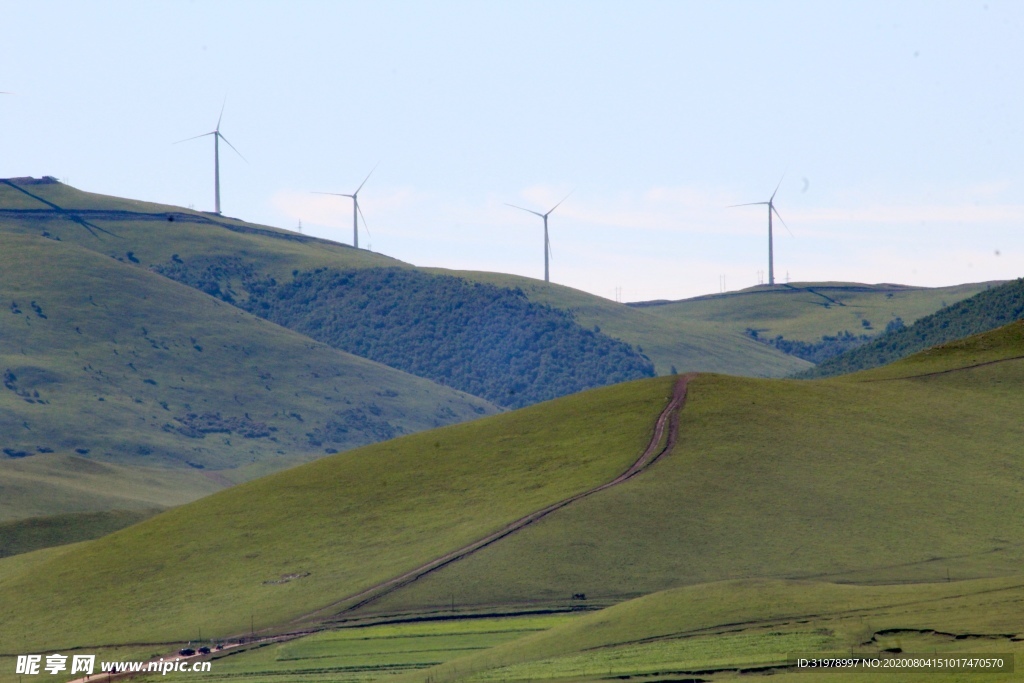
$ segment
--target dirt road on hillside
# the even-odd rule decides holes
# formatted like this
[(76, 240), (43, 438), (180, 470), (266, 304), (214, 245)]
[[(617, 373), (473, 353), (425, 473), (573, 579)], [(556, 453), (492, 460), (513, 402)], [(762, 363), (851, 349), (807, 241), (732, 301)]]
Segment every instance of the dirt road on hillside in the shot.
[(422, 577), (458, 560), (462, 559), (536, 522), (550, 514), (579, 500), (625, 482), (648, 468), (664, 455), (670, 452), (677, 441), (679, 415), (686, 398), (688, 382), (695, 375), (687, 374), (679, 377), (674, 388), (672, 398), (657, 419), (651, 439), (640, 457), (624, 472), (609, 482), (577, 494), (520, 518), (492, 534), (422, 565), (401, 575), (349, 596), (294, 620), (292, 623), (302, 622), (331, 611), (341, 605), (356, 601), (333, 615), (337, 616), (354, 611), (414, 582)]

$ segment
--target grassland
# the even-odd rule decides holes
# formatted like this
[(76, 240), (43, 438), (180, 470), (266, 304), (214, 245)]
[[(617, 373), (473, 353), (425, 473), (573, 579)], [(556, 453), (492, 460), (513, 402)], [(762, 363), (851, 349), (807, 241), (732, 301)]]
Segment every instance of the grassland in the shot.
[[(901, 285), (825, 282), (821, 283), (794, 283), (790, 285), (759, 286), (735, 292), (697, 297), (679, 301), (649, 302), (631, 305), (647, 313), (670, 320), (685, 320), (719, 324), (741, 334), (748, 328), (758, 329), (762, 337), (782, 336), (787, 339), (812, 342), (841, 331), (849, 331), (854, 334), (879, 334), (892, 319), (900, 318), (907, 324), (947, 306), (970, 297), (1000, 283), (978, 283), (936, 288), (913, 287)], [(870, 330), (864, 326), (864, 321), (870, 322)]]
[[(793, 654), (860, 653), (878, 656), (891, 649), (909, 654), (1016, 653), (1018, 659), (1024, 652), (1019, 634), (1024, 633), (1024, 578), (1014, 577), (934, 584), (863, 586), (773, 580), (719, 582), (655, 593), (557, 625), (551, 629), (455, 659), (435, 667), (393, 678), (396, 683), (466, 681), (595, 680), (626, 676), (660, 680), (688, 675), (707, 680), (741, 680), (740, 670), (770, 670), (774, 680), (845, 680), (848, 672), (825, 675), (794, 672), (789, 665)], [(858, 674), (857, 680), (964, 680), (959, 676), (887, 674)], [(1019, 674), (996, 676), (993, 680), (1019, 680)]]
[[(240, 220), (182, 208), (90, 193), (59, 183), (13, 187), (0, 184), (0, 217), (5, 231), (37, 236), (44, 233), (129, 264), (145, 267), (171, 262), (175, 253), (182, 259), (217, 256), (246, 256), (260, 265), (260, 271), (276, 277), (287, 277), (293, 269), (313, 269), (320, 267), (402, 266), (402, 262), (383, 255), (273, 227), (251, 224)], [(62, 211), (54, 214), (54, 205)], [(74, 216), (87, 223), (76, 222)]]
[(781, 377), (811, 367), (809, 363), (752, 340), (743, 335), (743, 329), (735, 329), (714, 321), (697, 320), (681, 316), (676, 318), (652, 315), (645, 309), (635, 308), (564, 286), (512, 275), (474, 271), (452, 271), (440, 269), (427, 269), (431, 272), (453, 275), (467, 279), (522, 290), (530, 300), (570, 311), (582, 326), (599, 328), (603, 333), (637, 347), (653, 361), (658, 374), (667, 374), (675, 370), (681, 373), (694, 371), (715, 372), (761, 377)]
[(74, 454), (54, 453), (14, 459), (0, 458), (0, 522), (60, 514), (93, 513), (109, 510), (140, 511), (180, 505), (221, 489), (223, 484), (193, 468), (173, 470), (167, 468), (134, 466), (99, 462)]
[[(1024, 655), (1024, 577), (1019, 577), (925, 584), (870, 586), (803, 581), (757, 580), (719, 582), (658, 592), (592, 613), (469, 619), (450, 614), (450, 619), (344, 628), (213, 660), (212, 673), (180, 676), (183, 683), (202, 679), (211, 682), (256, 678), (273, 683), (317, 683), (328, 681), (418, 683), (604, 680), (627, 677), (641, 681), (680, 680), (742, 680), (767, 673), (782, 681), (847, 680), (848, 672), (830, 674), (795, 672), (794, 656), (905, 656)], [(980, 681), (975, 673), (945, 675), (933, 673), (858, 675), (858, 680)], [(984, 680), (1020, 680), (1019, 674), (987, 675)]]
[(971, 349), (985, 346), (993, 357), (1022, 356), (1024, 322), (934, 353), (935, 361), (911, 359), (909, 367), (935, 373), (937, 367), (956, 371), (881, 381), (874, 375), (816, 382), (762, 380), (706, 375), (692, 379), (675, 452), (637, 478), (561, 510), (511, 538), (440, 570), (368, 607), (379, 614), (435, 610), (451, 599), (480, 609), (562, 602), (576, 592), (604, 604), (678, 586), (744, 578), (783, 578), (874, 583), (976, 578), (1016, 574), (1024, 559), (1024, 531), (1019, 523), (1024, 492), (1024, 463), (1020, 458), (1024, 429), (1019, 419), (1020, 392), (1024, 384), (1024, 359), (971, 367), (981, 358)]
[(0, 249), (11, 257), (0, 274), (4, 334), (0, 341), (0, 409), (0, 445), (8, 457), (33, 457), (40, 453), (74, 451), (111, 462), (234, 471), (228, 482), (323, 455), (326, 450), (347, 448), (496, 411), (486, 402), (316, 343), (142, 269), (126, 265), (65, 242), (0, 232)]
[(147, 510), (106, 510), (92, 513), (84, 512), (35, 517), (16, 521), (0, 522), (0, 558), (33, 551), (44, 548), (94, 539), (139, 522), (161, 511), (155, 508)]
[[(49, 235), (140, 268), (168, 267), (178, 263), (206, 265), (242, 261), (262, 277), (271, 277), (281, 282), (291, 281), (293, 272), (308, 272), (320, 268), (344, 269), (387, 266), (413, 267), (385, 256), (282, 230), (184, 209), (86, 193), (59, 183), (12, 186), (0, 184), (0, 218), (6, 231), (30, 235)], [(666, 319), (573, 289), (521, 277), (475, 272), (453, 272), (424, 268), (425, 272), (444, 273), (505, 287), (520, 287), (532, 301), (572, 312), (580, 325), (588, 330), (597, 327), (610, 336), (638, 348), (654, 362), (657, 373), (711, 371), (757, 376), (785, 376), (811, 367), (809, 363), (753, 341), (714, 322)], [(241, 302), (246, 296), (245, 287), (239, 279), (229, 277), (220, 286), (233, 289)], [(52, 206), (60, 207), (64, 213), (54, 212)]]
[(1024, 279), (1017, 279), (989, 289), (918, 320), (912, 325), (883, 335), (864, 345), (832, 358), (796, 376), (803, 378), (835, 376), (885, 365), (923, 350), (998, 328), (1024, 317)]
[[(643, 451), (656, 416), (666, 403), (674, 378), (658, 378), (593, 391), (509, 413), (353, 450), (223, 491), (74, 549), (24, 572), (4, 572), (0, 561), (0, 642), (19, 642), (23, 649), (185, 640), (198, 629), (215, 637), (248, 631), (252, 618), (258, 629), (281, 624), (475, 540), (532, 511), (615, 477)], [(119, 619), (95, 618), (116, 603)]]
[(256, 679), (270, 683), (315, 683), (344, 680), (359, 683), (388, 678), (407, 671), (425, 668), (552, 628), (574, 618), (569, 615), (542, 615), (504, 618), (460, 619), (420, 623), (379, 625), (319, 633), (299, 640), (268, 646), (241, 654), (213, 660), (211, 673), (177, 675), (176, 680), (185, 683), (247, 679)]

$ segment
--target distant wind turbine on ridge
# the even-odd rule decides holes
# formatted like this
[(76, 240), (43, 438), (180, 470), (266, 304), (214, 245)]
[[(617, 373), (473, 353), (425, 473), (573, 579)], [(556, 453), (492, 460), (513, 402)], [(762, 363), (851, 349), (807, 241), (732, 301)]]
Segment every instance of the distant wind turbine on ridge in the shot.
[(219, 130), (223, 116), (225, 101), (220, 113), (217, 124), (214, 131), (178, 141), (176, 144), (212, 135), (215, 140), (215, 213), (221, 215), (219, 164), (219, 141), (222, 140), (244, 160), (248, 163), (244, 156), (229, 142)]
[(352, 194), (321, 192), (314, 192), (314, 194), (318, 194), (336, 196), (351, 198), (353, 201), (353, 247), (358, 249), (358, 219), (362, 216), (364, 228), (369, 232), (365, 218), (358, 203), (358, 194), (376, 168), (377, 164), (371, 170), (364, 180)]
[(547, 212), (543, 214), (526, 208), (506, 203), (506, 205), (533, 214), (542, 218), (544, 227), (544, 278), (545, 282), (549, 282), (549, 259), (551, 252), (548, 227), (548, 216), (563, 203), (573, 193), (571, 192), (556, 204)]
[(776, 194), (784, 178), (779, 180), (779, 183), (767, 202), (758, 202), (735, 205), (731, 205), (729, 208), (758, 205), (766, 205), (768, 208), (768, 257), (769, 265), (768, 272), (769, 280), (768, 285), (775, 285), (773, 259), (773, 213), (787, 229), (792, 234), (779, 213), (775, 208), (773, 201)]

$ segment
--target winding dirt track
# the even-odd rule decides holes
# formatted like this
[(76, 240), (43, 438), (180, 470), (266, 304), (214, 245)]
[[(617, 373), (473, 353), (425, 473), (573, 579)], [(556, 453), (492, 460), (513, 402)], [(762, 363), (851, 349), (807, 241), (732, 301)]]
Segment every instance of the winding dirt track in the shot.
[[(476, 552), (581, 499), (625, 482), (648, 468), (674, 447), (678, 437), (679, 413), (686, 400), (688, 382), (695, 375), (686, 374), (679, 377), (674, 388), (672, 398), (657, 419), (651, 439), (642, 454), (628, 469), (611, 481), (577, 494), (520, 518), (492, 534), (435, 559), (401, 575), (344, 598), (294, 620), (293, 623), (308, 620), (347, 603), (352, 603), (330, 616), (338, 616), (354, 611), (414, 582), (426, 575)], [(662, 441), (667, 429), (667, 437), (663, 446)]]

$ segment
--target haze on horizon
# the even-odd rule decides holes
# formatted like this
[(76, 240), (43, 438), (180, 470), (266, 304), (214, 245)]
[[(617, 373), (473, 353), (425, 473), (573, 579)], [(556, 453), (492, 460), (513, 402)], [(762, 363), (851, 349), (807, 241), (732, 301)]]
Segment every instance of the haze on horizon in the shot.
[(1005, 2), (730, 2), (247, 2), (228, 0), (216, 3), (14, 3), (5, 7), (6, 34), (0, 45), (0, 90), (15, 93), (0, 99), (0, 177), (53, 175), (86, 191), (213, 210), (213, 149), (209, 137), (183, 146), (171, 143), (212, 130), (226, 97), (222, 131), (250, 163), (221, 149), (223, 213), (351, 243), (351, 200), (311, 192), (351, 193), (378, 161), (379, 166), (358, 197), (369, 226), (359, 245), (420, 265), (505, 272), (543, 278), (541, 222), (505, 203), (545, 211), (572, 190), (574, 194), (551, 216), (551, 281), (625, 301), (693, 296), (747, 287), (766, 277), (767, 227), (763, 207), (724, 208), (732, 204), (765, 201), (785, 173), (775, 204), (794, 235), (776, 225), (776, 277), (779, 282), (832, 280), (937, 286), (1024, 276), (1024, 94), (1018, 86), (1024, 75), (1024, 4)]

